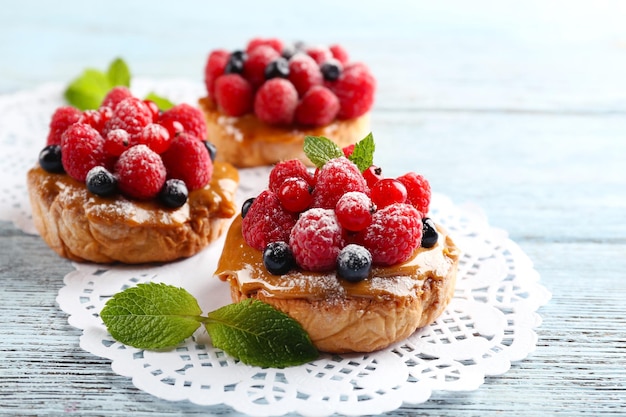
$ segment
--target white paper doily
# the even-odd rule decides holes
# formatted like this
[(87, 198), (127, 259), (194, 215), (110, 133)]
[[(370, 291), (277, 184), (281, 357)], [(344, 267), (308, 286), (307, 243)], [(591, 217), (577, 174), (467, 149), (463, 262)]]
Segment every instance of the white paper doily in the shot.
[[(376, 414), (396, 409), (403, 404), (417, 404), (428, 400), (433, 390), (473, 390), (478, 388), (486, 376), (504, 374), (514, 361), (522, 360), (535, 348), (537, 337), (534, 330), (542, 321), (536, 310), (550, 299), (550, 294), (539, 282), (539, 276), (529, 259), (504, 231), (490, 227), (480, 209), (474, 206), (456, 206), (445, 196), (434, 194), (431, 208), (432, 218), (446, 226), (463, 253), (460, 263), (455, 297), (442, 316), (433, 324), (391, 347), (372, 354), (324, 355), (309, 364), (283, 369), (264, 369), (241, 364), (211, 345), (203, 327), (192, 337), (171, 351), (150, 352), (128, 347), (112, 340), (97, 314), (113, 294), (141, 282), (156, 281), (183, 287), (196, 297), (205, 313), (230, 302), (228, 286), (212, 276), (223, 244), (222, 239), (190, 259), (158, 266), (102, 266), (91, 264), (74, 264), (76, 270), (66, 276), (57, 298), (71, 325), (83, 330), (79, 346), (93, 354), (111, 359), (113, 371), (130, 378), (139, 389), (166, 400), (187, 400), (200, 405), (225, 404), (250, 415), (279, 415), (291, 412), (314, 416), (337, 413), (349, 415)], [(0, 143), (17, 157), (0, 160), (4, 172), (10, 173), (0, 204), (0, 220), (12, 221), (25, 232), (34, 233), (24, 181), (25, 171), (34, 164), (45, 139), (49, 118), (55, 108), (62, 104), (61, 86), (52, 85), (30, 92), (0, 97)], [(177, 101), (193, 102), (202, 90), (195, 84), (168, 81), (157, 83), (137, 83), (136, 92), (153, 89)], [(266, 186), (267, 168), (241, 170), (240, 203)]]

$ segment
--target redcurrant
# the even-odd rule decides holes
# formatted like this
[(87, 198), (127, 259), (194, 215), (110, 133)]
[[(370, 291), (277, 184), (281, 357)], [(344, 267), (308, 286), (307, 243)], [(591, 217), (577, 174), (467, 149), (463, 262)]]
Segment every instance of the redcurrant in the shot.
[(310, 187), (307, 181), (302, 178), (296, 177), (292, 177), (285, 180), (279, 189), (277, 195), (283, 207), (287, 210), (296, 213), (306, 210), (311, 204), (313, 199), (312, 198)]
[(363, 175), (367, 183), (368, 187), (373, 188), (376, 183), (380, 180), (384, 178), (382, 174), (382, 170), (379, 166), (372, 165), (364, 171)]
[(359, 192), (348, 192), (339, 199), (335, 208), (335, 212), (338, 220), (342, 227), (350, 231), (359, 231), (364, 229), (372, 223), (372, 216), (375, 211), (375, 207), (372, 201), (365, 193)]
[(166, 151), (171, 143), (171, 136), (168, 130), (163, 126), (152, 122), (144, 127), (139, 138), (139, 143), (146, 144), (151, 149), (158, 154), (160, 154)]
[(125, 151), (130, 147), (130, 136), (126, 130), (120, 129), (112, 129), (107, 135), (104, 139), (103, 145), (103, 149), (106, 154), (110, 156), (118, 157)]
[(385, 178), (378, 181), (371, 189), (371, 197), (373, 201), (379, 209), (390, 205), (394, 203), (404, 203), (407, 198), (407, 189), (400, 181), (390, 178)]

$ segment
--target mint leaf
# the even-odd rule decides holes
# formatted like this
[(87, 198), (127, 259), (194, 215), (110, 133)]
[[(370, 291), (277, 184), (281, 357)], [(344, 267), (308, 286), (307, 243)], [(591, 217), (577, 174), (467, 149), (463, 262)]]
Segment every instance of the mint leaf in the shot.
[(318, 137), (314, 136), (306, 136), (304, 142), (304, 153), (315, 166), (321, 167), (331, 159), (344, 156), (342, 149), (328, 138), (321, 136)]
[(268, 367), (284, 367), (302, 364), (316, 358), (318, 354), (308, 335), (297, 321), (267, 304), (257, 300), (248, 299), (235, 304), (231, 304), (209, 313), (207, 317), (200, 316), (201, 310), (195, 298), (184, 289), (164, 284), (146, 283), (129, 288), (117, 294), (108, 301), (100, 314), (110, 334), (118, 341), (127, 345), (142, 349), (161, 349), (173, 347), (192, 335), (203, 322), (214, 345), (247, 364)]
[(117, 57), (110, 65), (107, 72), (107, 77), (110, 83), (110, 88), (117, 86), (123, 86), (130, 87), (130, 82), (131, 76), (129, 68), (123, 59)]
[(86, 69), (81, 75), (70, 83), (64, 94), (67, 101), (75, 107), (81, 110), (94, 109), (98, 108), (105, 96), (112, 86), (107, 76), (101, 71), (94, 69)]
[(316, 358), (319, 354), (310, 340), (308, 335), (297, 321), (267, 304), (257, 300), (247, 299), (235, 304), (230, 304), (208, 314), (205, 325), (214, 345), (247, 364), (264, 367), (282, 367), (303, 364)]
[(174, 107), (174, 103), (173, 103), (169, 100), (166, 98), (160, 96), (153, 92), (150, 92), (145, 98), (146, 100), (150, 100), (154, 102), (161, 111), (165, 111), (170, 109), (170, 108)]
[(373, 164), (373, 157), (375, 149), (375, 145), (373, 136), (371, 131), (367, 136), (355, 144), (353, 152), (348, 159), (357, 165), (357, 166), (362, 173)]
[(119, 342), (141, 349), (157, 349), (173, 347), (192, 335), (200, 325), (201, 317), (201, 310), (195, 298), (184, 289), (162, 284), (148, 283), (139, 285), (127, 289), (108, 300), (100, 315), (111, 335)]

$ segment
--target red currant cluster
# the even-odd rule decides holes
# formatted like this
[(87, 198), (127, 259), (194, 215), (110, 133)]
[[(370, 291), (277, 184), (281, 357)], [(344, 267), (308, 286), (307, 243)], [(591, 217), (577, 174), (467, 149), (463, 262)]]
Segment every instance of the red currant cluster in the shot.
[(98, 109), (82, 111), (68, 106), (57, 109), (52, 118), (46, 147), (40, 154), (40, 166), (50, 172), (65, 172), (75, 180), (86, 183), (88, 189), (97, 195), (106, 196), (119, 191), (127, 197), (144, 200), (159, 197), (167, 206), (178, 207), (186, 202), (189, 191), (204, 187), (212, 177), (215, 148), (206, 141), (206, 128), (203, 115), (199, 110), (186, 104), (177, 105), (164, 112), (160, 111), (154, 102), (134, 97), (126, 87), (115, 87), (107, 95)]
[(205, 81), (208, 94), (213, 98), (222, 112), (229, 116), (238, 117), (252, 112), (263, 122), (276, 125), (289, 125), (295, 123), (306, 126), (324, 126), (336, 119), (350, 119), (363, 115), (371, 108), (374, 99), (375, 81), (368, 68), (362, 63), (349, 62), (348, 54), (339, 44), (328, 47), (310, 46), (298, 43), (293, 46), (285, 46), (281, 40), (255, 38), (250, 41), (244, 51), (231, 52), (221, 49), (210, 52), (205, 69)]
[(419, 174), (409, 173), (397, 178), (384, 178), (381, 169), (372, 165), (362, 173), (357, 166), (347, 158), (352, 150), (351, 146), (342, 150), (347, 157), (332, 158), (312, 174), (298, 159), (278, 163), (270, 173), (268, 188), (255, 199), (250, 199), (242, 209), (242, 234), (248, 245), (264, 252), (264, 260), (269, 272), (283, 274), (296, 265), (304, 270), (317, 271), (335, 270), (344, 278), (355, 281), (365, 278), (370, 272), (372, 265), (387, 266), (403, 262), (409, 259), (422, 242), (423, 221), (427, 217), (431, 194), (429, 183)]

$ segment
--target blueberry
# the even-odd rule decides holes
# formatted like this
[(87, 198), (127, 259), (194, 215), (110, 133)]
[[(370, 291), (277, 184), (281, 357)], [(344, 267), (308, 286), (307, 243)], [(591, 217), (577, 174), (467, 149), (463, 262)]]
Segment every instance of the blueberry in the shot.
[(291, 250), (286, 242), (281, 241), (277, 241), (268, 244), (263, 253), (263, 261), (266, 268), (272, 275), (281, 275), (285, 274), (295, 267), (295, 261)]
[(224, 73), (227, 74), (232, 73), (241, 74), (243, 71), (244, 63), (247, 58), (247, 54), (243, 51), (238, 50), (231, 53), (228, 61), (225, 67)]
[(208, 141), (204, 140), (206, 141), (203, 141), (206, 148), (209, 153), (210, 158), (212, 162), (214, 162), (216, 156), (217, 150), (216, 146), (212, 143)]
[(336, 59), (332, 59), (323, 63), (320, 68), (321, 71), (325, 80), (329, 81), (333, 81), (337, 80), (340, 76), (342, 71), (342, 67), (340, 63)]
[(183, 206), (187, 202), (188, 198), (188, 190), (185, 182), (179, 179), (170, 179), (166, 181), (159, 194), (159, 199), (161, 203), (168, 207), (173, 208), (177, 208)]
[(115, 194), (117, 191), (117, 179), (112, 173), (102, 166), (96, 166), (87, 173), (86, 180), (86, 186), (89, 191), (94, 194), (105, 197)]
[(422, 234), (421, 247), (427, 248), (431, 248), (437, 243), (438, 239), (438, 235), (434, 221), (430, 218), (423, 218), (423, 230)]
[(241, 217), (244, 218), (245, 218), (249, 209), (253, 202), (254, 202), (255, 198), (249, 198), (243, 203), (241, 211)]
[(288, 78), (289, 74), (289, 66), (288, 61), (284, 58), (278, 58), (273, 61), (269, 63), (266, 67), (264, 71), (264, 75), (266, 80), (279, 77), (282, 78)]
[(64, 169), (62, 163), (61, 153), (61, 149), (60, 145), (49, 145), (42, 149), (39, 155), (39, 163), (42, 168), (46, 171), (52, 173), (63, 173)]
[(372, 256), (368, 249), (362, 246), (354, 244), (349, 244), (342, 249), (339, 254), (337, 260), (337, 272), (340, 277), (351, 282), (358, 282), (363, 280), (369, 276), (372, 268)]

